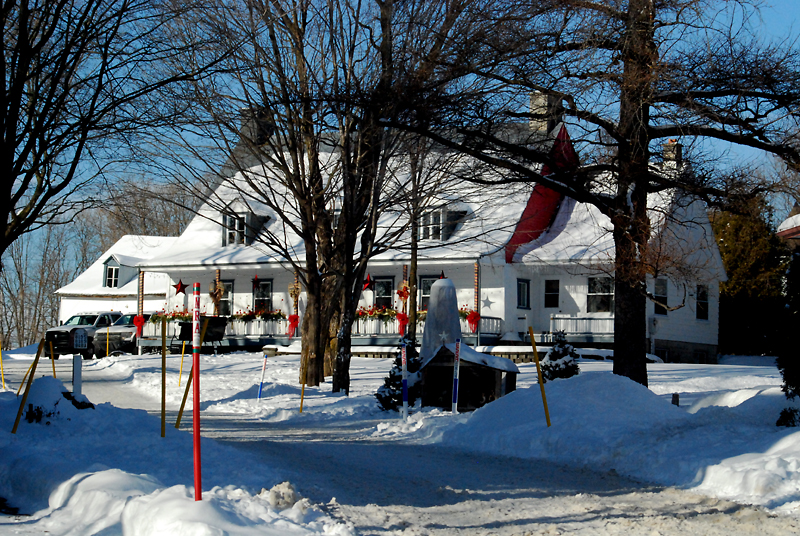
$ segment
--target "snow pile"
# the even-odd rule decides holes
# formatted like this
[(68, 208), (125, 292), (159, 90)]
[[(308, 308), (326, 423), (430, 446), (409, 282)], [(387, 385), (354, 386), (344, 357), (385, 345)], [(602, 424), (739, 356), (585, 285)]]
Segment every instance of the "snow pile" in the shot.
[(452, 447), (491, 454), (546, 460), (600, 470), (612, 469), (621, 474), (655, 483), (690, 488), (705, 494), (764, 506), (781, 511), (795, 511), (800, 503), (800, 432), (774, 426), (777, 415), (788, 403), (778, 387), (736, 390), (709, 394), (687, 408), (671, 405), (669, 398), (624, 378), (597, 371), (547, 383), (546, 393), (552, 425), (548, 429), (538, 384), (520, 389), (466, 416), (462, 415), (455, 419), (442, 412), (418, 413), (407, 425), (391, 424), (380, 427), (374, 435), (383, 438), (416, 437), (418, 441), (440, 443)]
[(351, 528), (335, 522), (297, 494), (288, 483), (281, 484), (280, 470), (243, 458), (241, 452), (207, 439), (202, 440), (204, 501), (194, 501), (192, 437), (190, 433), (177, 430), (168, 422), (166, 438), (160, 437), (160, 420), (140, 410), (120, 409), (105, 403), (81, 411), (63, 396), (66, 389), (60, 380), (42, 376), (33, 382), (27, 401), (31, 418), (23, 416), (16, 435), (10, 434), (21, 398), (10, 392), (0, 392), (0, 455), (5, 462), (0, 469), (0, 495), (23, 513), (32, 515), (34, 532), (66, 534), (186, 535), (225, 534), (242, 536), (260, 534), (275, 535), (352, 534)]
[[(457, 414), (429, 408), (414, 412), (405, 424), (392, 412), (379, 411), (374, 395), (392, 364), (392, 359), (352, 358), (351, 397), (331, 392), (330, 384), (305, 390), (304, 411), (299, 413), (298, 356), (269, 357), (261, 401), (257, 398), (263, 355), (239, 353), (202, 357), (202, 410), (241, 419), (257, 437), (278, 426), (300, 437), (309, 430), (327, 432), (338, 441), (374, 442), (376, 448), (389, 442), (414, 448), (430, 445), (497, 456), (510, 456), (618, 473), (642, 481), (675, 486), (726, 499), (765, 506), (776, 513), (800, 513), (800, 431), (774, 426), (781, 409), (790, 405), (780, 390), (780, 379), (775, 366), (649, 364), (650, 389), (612, 374), (610, 362), (581, 360), (581, 375), (545, 384), (552, 426), (547, 427), (534, 364), (519, 364), (518, 390), (472, 413)], [(203, 502), (194, 502), (191, 434), (167, 426), (167, 438), (160, 438), (160, 420), (141, 410), (122, 409), (95, 398), (96, 409), (78, 410), (63, 397), (64, 386), (57, 379), (37, 378), (28, 402), (43, 409), (40, 422), (23, 420), (15, 437), (9, 433), (20, 402), (13, 392), (0, 392), (0, 496), (32, 517), (23, 519), (32, 533), (115, 534), (354, 534), (351, 526), (336, 522), (297, 493), (311, 495), (301, 467), (275, 466), (272, 458), (203, 438)], [(87, 363), (83, 391), (90, 394), (97, 378), (106, 378), (114, 388), (103, 392), (112, 403), (157, 409), (160, 395), (160, 356), (123, 356)], [(186, 369), (179, 387), (180, 356), (169, 356), (167, 389), (172, 411), (185, 386)], [(380, 496), (386, 481), (368, 481), (367, 472), (356, 480), (368, 496)], [(313, 441), (301, 443), (308, 452), (330, 457), (323, 441), (316, 452)], [(326, 500), (334, 494), (314, 487), (318, 500)], [(680, 407), (671, 404), (673, 394), (679, 394)], [(348, 460), (353, 466), (375, 460)]]

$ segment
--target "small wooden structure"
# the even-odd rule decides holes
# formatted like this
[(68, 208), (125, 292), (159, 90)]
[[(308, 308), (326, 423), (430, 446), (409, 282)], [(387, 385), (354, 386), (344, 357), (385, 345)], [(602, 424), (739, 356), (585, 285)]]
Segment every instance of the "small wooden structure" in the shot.
[[(458, 411), (471, 411), (516, 390), (516, 377), (519, 370), (511, 360), (501, 357), (481, 353), (462, 343), (459, 383)], [(455, 344), (447, 344), (440, 347), (433, 357), (424, 362), (421, 369), (422, 381), (422, 405), (450, 409), (452, 405), (453, 371), (454, 364)]]

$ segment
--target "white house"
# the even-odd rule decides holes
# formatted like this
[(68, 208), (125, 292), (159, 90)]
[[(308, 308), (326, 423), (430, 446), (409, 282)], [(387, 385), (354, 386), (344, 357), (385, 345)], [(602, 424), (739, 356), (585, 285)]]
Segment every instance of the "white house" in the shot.
[[(75, 314), (93, 311), (119, 311), (123, 313), (136, 313), (137, 309), (139, 263), (148, 258), (168, 250), (179, 238), (170, 237), (128, 235), (123, 237), (72, 282), (56, 291), (60, 299), (59, 317), (62, 322)], [(163, 308), (170, 281), (168, 273), (148, 272), (143, 277), (144, 293), (141, 295), (145, 311), (158, 311)]]
[[(539, 341), (548, 341), (550, 333), (562, 329), (575, 345), (607, 347), (613, 342), (613, 271), (614, 249), (609, 219), (592, 206), (563, 197), (541, 185), (490, 187), (458, 184), (457, 194), (433, 194), (421, 222), (417, 301), (424, 310), (430, 285), (443, 273), (455, 283), (460, 306), (481, 316), (474, 332), (465, 320), (461, 322), (467, 343), (493, 344), (499, 341), (523, 341), (530, 325)], [(272, 210), (243, 189), (241, 172), (218, 186), (214, 203), (206, 203), (179, 238), (125, 237), (74, 282), (58, 291), (62, 301), (62, 319), (78, 310), (101, 309), (132, 310), (136, 301), (137, 272), (143, 309), (178, 311), (187, 309), (192, 282), (201, 283), (201, 308), (210, 315), (215, 307), (209, 292), (217, 281), (223, 289), (218, 312), (234, 316), (251, 311), (278, 310), (286, 316), (303, 313), (304, 296), (301, 292), (296, 312), (289, 292), (296, 279), (286, 255), (302, 258), (302, 243)], [(648, 302), (648, 332), (652, 351), (667, 361), (715, 361), (718, 338), (719, 282), (726, 277), (703, 204), (669, 192), (650, 196), (656, 276), (648, 279), (648, 292), (657, 302)], [(361, 305), (399, 309), (397, 291), (407, 277), (410, 256), (403, 240), (370, 261), (368, 273), (375, 287), (363, 292)], [(244, 319), (228, 324), (228, 343), (234, 346), (287, 342), (286, 321)], [(397, 321), (363, 317), (354, 328), (354, 345), (395, 345), (398, 338)], [(559, 124), (553, 147), (566, 159), (577, 160), (566, 132)], [(259, 240), (267, 233), (280, 237), (285, 251), (278, 255)], [(398, 225), (403, 216), (387, 213), (380, 222), (386, 229)], [(269, 180), (262, 166), (243, 172)], [(678, 157), (663, 164), (665, 173), (681, 164)], [(184, 294), (178, 282), (189, 285)], [(285, 214), (293, 208), (287, 201)]]

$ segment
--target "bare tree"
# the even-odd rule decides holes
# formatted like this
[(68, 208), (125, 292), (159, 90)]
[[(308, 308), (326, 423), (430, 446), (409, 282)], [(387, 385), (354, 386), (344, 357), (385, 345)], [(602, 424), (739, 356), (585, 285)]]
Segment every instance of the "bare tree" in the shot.
[(177, 110), (158, 108), (148, 98), (157, 90), (176, 81), (190, 78), (212, 65), (214, 60), (194, 70), (173, 68), (182, 52), (163, 30), (166, 22), (178, 14), (164, 4), (142, 0), (23, 0), (4, 4), (0, 11), (3, 34), (0, 68), (3, 73), (0, 165), (9, 172), (0, 195), (0, 255), (19, 237), (44, 225), (69, 222), (75, 213), (91, 205), (101, 193), (95, 187), (94, 179), (125, 158), (125, 146), (133, 141), (137, 133), (172, 121)]
[[(378, 225), (380, 217), (401, 221), (392, 211), (396, 181), (388, 181), (402, 135), (386, 126), (419, 105), (418, 86), (433, 77), (435, 64), (456, 35), (462, 35), (464, 10), (481, 2), (414, 1), (410, 2), (341, 0), (298, 2), (290, 0), (236, 3), (207, 7), (205, 17), (211, 26), (200, 25), (198, 31), (221, 31), (238, 45), (237, 53), (225, 63), (227, 74), (187, 88), (195, 107), (194, 130), (181, 132), (179, 141), (189, 152), (184, 164), (197, 171), (197, 160), (207, 162), (214, 176), (198, 173), (208, 187), (197, 193), (222, 209), (231, 199), (208, 195), (223, 181), (246, 202), (265, 205), (281, 224), (259, 237), (260, 244), (292, 264), (306, 291), (307, 301), (302, 330), (303, 354), (300, 380), (316, 386), (325, 376), (323, 357), (330, 349), (331, 325), (336, 327), (334, 390), (348, 390), (351, 332), (368, 260), (399, 237), (407, 224)], [(199, 139), (232, 155), (224, 165), (209, 159), (210, 149), (194, 142)], [(303, 244), (298, 253), (288, 238), (296, 238)], [(243, 109), (246, 127), (240, 128)]]
[[(647, 385), (645, 319), (652, 228), (647, 196), (664, 190), (679, 190), (716, 205), (769, 188), (762, 181), (731, 181), (731, 169), (715, 170), (723, 161), (710, 157), (714, 147), (708, 140), (731, 147), (744, 146), (797, 163), (798, 157), (796, 106), (800, 100), (800, 52), (794, 42), (771, 43), (754, 34), (749, 23), (755, 12), (748, 1), (719, 2), (703, 0), (637, 0), (619, 1), (553, 0), (518, 3), (516, 26), (499, 22), (483, 36), (474, 36), (464, 52), (472, 61), (439, 65), (445, 72), (469, 72), (451, 87), (451, 102), (464, 105), (428, 109), (430, 120), (439, 130), (428, 129), (427, 135), (442, 143), (514, 173), (520, 181), (536, 181), (574, 199), (594, 205), (612, 221), (616, 256), (614, 372)], [(542, 119), (562, 113), (585, 164), (579, 169), (557, 169), (547, 151), (529, 139), (512, 140), (502, 135), (508, 123), (520, 118)], [(670, 159), (662, 152), (673, 137), (686, 143), (685, 164), (668, 172), (660, 161)], [(526, 107), (532, 91), (545, 97), (527, 112)], [(408, 130), (424, 132), (417, 124), (406, 123)], [(538, 172), (542, 164), (548, 164), (549, 175)], [(447, 89), (435, 94), (446, 103)]]
[(50, 226), (37, 233), (28, 235), (16, 241), (7, 249), (3, 259), (5, 268), (0, 275), (0, 298), (2, 298), (2, 316), (0, 316), (0, 333), (4, 348), (13, 345), (20, 347), (35, 343), (44, 337), (44, 332), (52, 326), (57, 324), (59, 315), (59, 302), (54, 290), (66, 284), (75, 276), (76, 272), (70, 262), (68, 228), (61, 226)]

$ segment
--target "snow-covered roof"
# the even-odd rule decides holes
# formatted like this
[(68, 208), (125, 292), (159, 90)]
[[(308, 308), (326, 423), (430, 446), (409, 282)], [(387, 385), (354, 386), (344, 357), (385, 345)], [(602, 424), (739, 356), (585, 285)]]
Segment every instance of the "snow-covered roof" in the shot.
[(562, 201), (552, 225), (537, 239), (520, 247), (514, 257), (514, 261), (529, 264), (576, 262), (614, 262), (614, 242), (611, 234), (612, 226), (609, 218), (602, 214), (595, 206), (585, 203), (580, 203), (570, 198), (566, 198)]
[[(304, 243), (293, 227), (300, 228), (297, 203), (290, 194), (284, 192), (278, 180), (269, 180), (273, 172), (268, 166), (258, 165), (224, 180), (171, 247), (139, 262), (138, 266), (146, 270), (168, 270), (243, 265), (280, 264), (289, 256), (301, 260), (305, 255)], [(419, 241), (419, 260), (474, 259), (481, 255), (493, 252), (503, 247), (514, 231), (514, 227), (529, 198), (532, 184), (485, 186), (467, 183), (457, 177), (470, 165), (470, 174), (479, 169), (486, 177), (495, 172), (474, 160), (460, 162), (451, 162), (437, 185), (437, 193), (427, 196), (424, 210), (443, 210), (460, 211), (466, 214), (447, 241), (429, 239)], [(222, 210), (235, 205), (238, 211), (246, 211), (268, 217), (257, 240), (250, 245), (223, 245)], [(388, 208), (381, 213), (378, 224), (379, 241), (398, 232), (409, 220), (404, 210)], [(390, 261), (410, 258), (410, 232), (407, 228), (391, 249), (373, 257), (373, 262)], [(408, 183), (408, 162), (399, 156), (391, 167), (391, 182), (396, 185)], [(269, 207), (255, 193), (249, 182), (270, 181), (269, 188), (261, 188), (272, 197), (273, 207)], [(283, 251), (276, 252), (262, 242), (279, 244)], [(284, 217), (274, 214), (277, 207)]]
[(779, 233), (784, 231), (788, 231), (798, 227), (800, 227), (800, 213), (790, 217), (783, 221), (779, 226), (777, 230)]
[[(136, 296), (137, 292), (138, 282), (136, 277), (117, 288), (104, 287), (105, 262), (111, 257), (115, 258), (122, 266), (134, 267), (140, 262), (170, 248), (176, 241), (178, 237), (169, 237), (134, 235), (126, 235), (119, 240), (93, 263), (90, 267), (70, 283), (56, 291), (57, 295), (66, 296)], [(153, 273), (145, 273), (145, 289), (158, 289), (163, 291), (169, 277), (165, 274)]]
[[(568, 198), (564, 198), (550, 227), (539, 238), (520, 247), (514, 257), (514, 262), (531, 265), (552, 264), (578, 264), (588, 266), (614, 264), (615, 249), (610, 218), (600, 212), (595, 206)], [(702, 203), (687, 197), (677, 196), (673, 190), (649, 194), (648, 199), (648, 211), (651, 227), (651, 249), (657, 247), (663, 252), (669, 251), (672, 257), (685, 259), (690, 255), (703, 256), (702, 262), (698, 262), (699, 267), (722, 273), (721, 263), (709, 222)]]
[[(517, 365), (508, 358), (482, 353), (467, 345), (462, 343), (459, 355), (460, 359), (474, 364), (483, 365), (498, 370), (509, 372), (519, 372)], [(426, 366), (441, 349), (445, 348), (455, 354), (456, 347), (455, 343), (450, 343), (442, 345), (433, 352), (432, 356), (423, 361), (422, 367)]]

